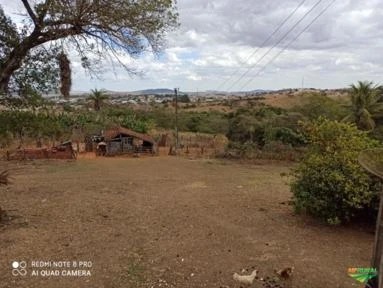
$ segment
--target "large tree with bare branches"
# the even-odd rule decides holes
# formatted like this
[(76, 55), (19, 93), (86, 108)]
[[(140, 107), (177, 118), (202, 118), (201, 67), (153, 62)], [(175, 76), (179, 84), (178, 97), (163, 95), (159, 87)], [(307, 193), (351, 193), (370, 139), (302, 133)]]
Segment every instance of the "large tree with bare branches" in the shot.
[[(72, 47), (80, 54), (83, 66), (87, 68), (91, 67), (92, 59), (108, 58), (116, 59), (123, 65), (119, 58), (124, 52), (133, 57), (138, 56), (145, 51), (159, 52), (166, 32), (177, 25), (177, 19), (176, 4), (175, 0), (47, 0), (43, 1), (21, 0), (25, 11), (24, 15), (26, 20), (24, 28), (20, 31), (4, 13), (1, 8), (0, 15), (0, 73), (0, 92), (7, 92), (13, 77), (22, 67), (37, 61), (27, 61), (37, 53), (51, 55), (52, 49), (58, 49), (58, 47)], [(68, 64), (67, 59), (63, 59), (62, 52), (56, 52), (60, 63), (57, 67), (50, 68), (60, 68), (64, 62)], [(130, 72), (136, 72), (128, 67), (124, 66)], [(54, 79), (61, 78), (54, 75)]]

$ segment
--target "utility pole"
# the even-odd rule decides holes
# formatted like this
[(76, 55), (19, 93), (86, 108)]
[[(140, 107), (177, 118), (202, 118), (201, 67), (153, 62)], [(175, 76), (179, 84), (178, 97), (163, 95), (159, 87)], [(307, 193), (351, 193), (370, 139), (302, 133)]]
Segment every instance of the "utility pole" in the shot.
[(304, 75), (302, 78), (302, 91), (304, 88)]
[(175, 151), (177, 155), (177, 150), (179, 145), (178, 128), (178, 94), (179, 88), (175, 88), (174, 90), (175, 96), (175, 126), (176, 138)]
[(376, 287), (382, 288), (383, 286), (383, 256), (382, 258), (383, 250), (383, 197), (383, 193), (382, 193), (380, 198), (380, 206), (378, 214), (377, 222), (376, 227), (376, 231), (373, 256), (372, 262), (372, 266), (378, 270), (378, 273), (377, 278), (373, 279), (377, 285)]
[(383, 255), (382, 257), (383, 251), (383, 204), (382, 193), (381, 195), (380, 206), (379, 213), (380, 213), (377, 226), (378, 226), (377, 230), (378, 236), (375, 238), (377, 238), (377, 242), (375, 246), (376, 248), (376, 252), (375, 250), (378, 270), (378, 280), (379, 282), (378, 287), (383, 287)]
[[(381, 191), (379, 208), (378, 215), (376, 222), (376, 226), (374, 246), (371, 267), (377, 270), (377, 276), (369, 280), (365, 287), (368, 288), (383, 288), (383, 191)], [(383, 149), (372, 149), (370, 150), (362, 151), (359, 156), (359, 162), (366, 170), (382, 179), (383, 179), (383, 171), (382, 167), (383, 161)]]
[(366, 284), (365, 288), (383, 288), (383, 259), (382, 255), (383, 251), (383, 211), (382, 213), (383, 207), (383, 194), (381, 194), (380, 205), (377, 221), (376, 228), (374, 246), (373, 255), (371, 264), (373, 268), (377, 269), (377, 276), (369, 280)]

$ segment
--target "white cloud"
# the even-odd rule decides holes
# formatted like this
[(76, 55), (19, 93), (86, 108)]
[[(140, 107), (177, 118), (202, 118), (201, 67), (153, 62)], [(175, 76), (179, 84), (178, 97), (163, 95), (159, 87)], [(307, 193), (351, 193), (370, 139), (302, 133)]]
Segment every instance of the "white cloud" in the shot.
[[(184, 0), (178, 1), (181, 25), (179, 29), (168, 34), (168, 45), (159, 59), (148, 53), (137, 59), (123, 56), (123, 61), (129, 66), (145, 72), (143, 77), (131, 77), (120, 67), (114, 69), (110, 63), (105, 63), (105, 73), (102, 81), (91, 80), (85, 75), (76, 59), (72, 59), (76, 76), (74, 80), (74, 90), (86, 90), (94, 87), (118, 90), (134, 90), (159, 87), (179, 87), (183, 90), (206, 90), (230, 87), (249, 67), (253, 67), (233, 89), (238, 89), (251, 80), (243, 89), (254, 89), (258, 88), (271, 89), (300, 86), (303, 76), (308, 86), (323, 88), (344, 87), (355, 81), (367, 79), (381, 82), (380, 76), (383, 71), (383, 61), (381, 54), (383, 47), (383, 10), (381, 0), (346, 0), (338, 1), (288, 49), (263, 71), (258, 71), (274, 57), (286, 43), (295, 37), (331, 0), (325, 0), (271, 53), (256, 65), (257, 60), (318, 0), (308, 0), (264, 48), (260, 49), (254, 56), (248, 59), (278, 25), (298, 4), (301, 0), (237, 0)], [(21, 7), (13, 1), (0, 0), (0, 4), (4, 6), (7, 13), (20, 11)], [(221, 85), (225, 79), (227, 84)]]

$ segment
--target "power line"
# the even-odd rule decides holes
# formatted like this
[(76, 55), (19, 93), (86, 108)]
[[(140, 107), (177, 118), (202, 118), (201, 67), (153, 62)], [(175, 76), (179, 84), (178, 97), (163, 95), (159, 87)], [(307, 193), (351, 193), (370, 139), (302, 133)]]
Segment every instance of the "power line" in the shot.
[[(280, 30), (283, 26), (296, 12), (307, 0), (302, 0), (298, 5), (277, 27), (260, 46), (256, 48), (254, 52), (244, 61), (240, 63), (241, 66), (247, 63), (260, 49), (264, 47), (269, 40)], [(239, 67), (225, 80), (220, 84), (216, 90), (219, 91), (234, 75), (238, 73), (241, 68), (242, 67)]]
[(277, 58), (280, 55), (289, 47), (305, 32), (311, 27), (313, 23), (325, 13), (336, 1), (337, 0), (332, 0), (313, 20), (299, 33), (298, 33), (296, 37), (295, 37), (278, 53), (265, 65), (258, 71), (256, 75), (244, 84), (239, 90), (241, 90), (254, 80), (252, 79), (256, 77), (261, 73), (261, 72), (265, 70), (267, 66), (274, 62)]
[(285, 39), (298, 25), (312, 12), (323, 0), (319, 0), (313, 5), (311, 9), (310, 9), (284, 34), (280, 40), (276, 43), (265, 53), (264, 53), (262, 57), (258, 59), (258, 61), (247, 69), (229, 88), (228, 90), (230, 90), (239, 82), (255, 67), (268, 55), (271, 51)]

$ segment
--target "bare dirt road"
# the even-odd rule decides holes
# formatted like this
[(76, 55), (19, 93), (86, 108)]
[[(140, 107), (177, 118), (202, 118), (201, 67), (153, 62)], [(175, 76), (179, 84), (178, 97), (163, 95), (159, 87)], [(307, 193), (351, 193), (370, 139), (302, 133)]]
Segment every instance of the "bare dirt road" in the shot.
[[(306, 217), (293, 215), (292, 207), (287, 204), (291, 195), (285, 181), (279, 174), (289, 172), (289, 167), (284, 165), (264, 165), (252, 166), (212, 160), (191, 160), (167, 157), (155, 157), (139, 159), (108, 159), (80, 160), (76, 162), (32, 162), (21, 164), (1, 163), (11, 168), (14, 184), (8, 187), (0, 187), (0, 202), (3, 209), (7, 210), (11, 220), (7, 225), (0, 226), (0, 287), (90, 287), (94, 288), (143, 287), (241, 287), (231, 278), (234, 272), (240, 273), (242, 269), (258, 269), (261, 277), (275, 277), (274, 270), (294, 266), (293, 277), (285, 283), (281, 282), (285, 287), (361, 287), (346, 273), (348, 267), (368, 267), (374, 235), (364, 227), (327, 227)], [(64, 276), (62, 271), (78, 269), (32, 267), (32, 261), (66, 261), (72, 262), (88, 261), (90, 267), (79, 269), (91, 272), (90, 276)], [(26, 261), (27, 276), (18, 275), (19, 268), (11, 267), (12, 261)], [(250, 287), (262, 287), (262, 282), (257, 281)], [(60, 275), (47, 275), (58, 269)]]

